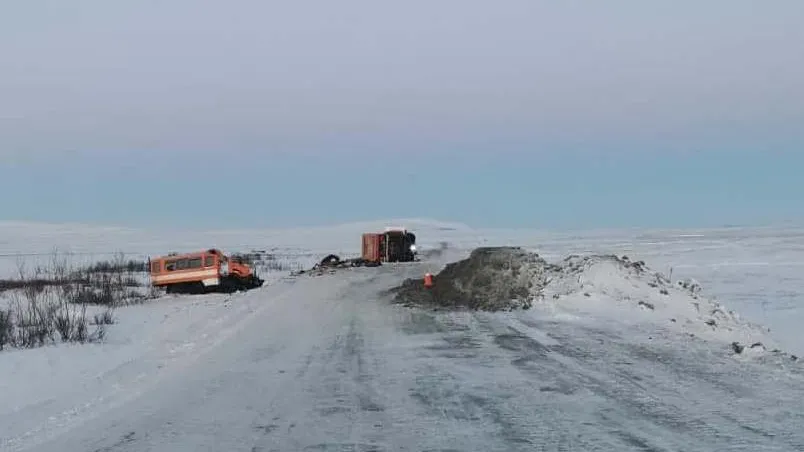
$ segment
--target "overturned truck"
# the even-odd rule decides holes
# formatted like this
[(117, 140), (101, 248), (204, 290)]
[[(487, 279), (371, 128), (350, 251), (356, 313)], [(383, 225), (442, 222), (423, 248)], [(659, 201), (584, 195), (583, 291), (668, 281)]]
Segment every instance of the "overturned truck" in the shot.
[(320, 274), (333, 271), (338, 268), (361, 267), (376, 267), (384, 263), (403, 262), (413, 262), (419, 260), (417, 251), (415, 234), (405, 228), (395, 227), (387, 227), (384, 232), (375, 232), (362, 234), (361, 256), (356, 258), (342, 259), (338, 255), (332, 254), (326, 256), (310, 270), (302, 270), (293, 274)]
[(366, 262), (378, 263), (387, 262), (412, 262), (417, 260), (416, 235), (404, 228), (387, 227), (384, 232), (376, 233), (364, 233), (362, 236), (362, 260)]

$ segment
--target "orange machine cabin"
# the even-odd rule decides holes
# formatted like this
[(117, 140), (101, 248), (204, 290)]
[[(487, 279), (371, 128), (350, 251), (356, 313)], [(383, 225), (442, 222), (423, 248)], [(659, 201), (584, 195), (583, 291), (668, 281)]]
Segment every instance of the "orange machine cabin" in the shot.
[(207, 251), (158, 257), (150, 260), (150, 278), (153, 286), (165, 286), (177, 284), (200, 283), (206, 286), (212, 286), (220, 284), (221, 268), (227, 261), (226, 257), (219, 251), (214, 248)]
[(251, 267), (227, 256), (217, 249), (210, 249), (200, 252), (171, 255), (150, 259), (149, 265), (151, 284), (156, 287), (164, 287), (170, 292), (193, 292), (206, 291), (210, 289), (223, 289), (227, 291), (260, 287), (264, 281), (256, 276)]

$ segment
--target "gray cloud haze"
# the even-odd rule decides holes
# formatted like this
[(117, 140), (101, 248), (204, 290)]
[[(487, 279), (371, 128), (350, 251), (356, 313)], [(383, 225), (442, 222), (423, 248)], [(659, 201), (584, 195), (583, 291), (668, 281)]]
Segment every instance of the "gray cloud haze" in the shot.
[(209, 1), (28, 1), (6, 2), (0, 9), (0, 155), (43, 152), (152, 150), (175, 151), (237, 149), (287, 151), (320, 150), (389, 144), (388, 148), (434, 143), (447, 146), (476, 142), (516, 141), (615, 140), (630, 137), (653, 139), (676, 135), (731, 137), (735, 140), (775, 137), (800, 140), (804, 107), (804, 1), (713, 1), (703, 2), (581, 1), (341, 1), (337, 2)]

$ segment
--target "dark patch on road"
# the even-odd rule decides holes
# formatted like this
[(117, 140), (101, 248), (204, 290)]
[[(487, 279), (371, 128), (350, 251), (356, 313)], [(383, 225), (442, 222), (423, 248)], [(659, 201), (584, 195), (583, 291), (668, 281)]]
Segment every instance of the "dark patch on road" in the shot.
[(478, 353), (469, 351), (456, 351), (449, 349), (444, 349), (439, 351), (436, 349), (438, 352), (437, 356), (441, 358), (449, 359), (462, 360), (460, 359), (468, 360), (475, 359), (480, 355)]
[(520, 416), (505, 409), (500, 405), (511, 398), (507, 395), (489, 388), (478, 389), (481, 393), (463, 385), (462, 382), (449, 375), (439, 376), (423, 376), (416, 379), (416, 387), (410, 391), (410, 396), (428, 410), (431, 414), (455, 420), (484, 424), (491, 423), (498, 428), (500, 438), (505, 444), (514, 445), (533, 444), (526, 426), (515, 422)]
[(314, 359), (317, 348), (314, 348), (312, 352), (305, 357), (304, 362), (299, 368), (296, 374), (297, 379), (304, 377), (308, 371)]
[(255, 426), (255, 430), (266, 434), (270, 434), (279, 429), (279, 425), (273, 424), (269, 424), (271, 425), (259, 425)]
[(551, 346), (551, 350), (556, 353), (575, 360), (584, 362), (594, 360), (600, 356), (597, 351), (590, 348), (568, 343), (562, 343), (558, 345)]
[(632, 432), (624, 430), (614, 430), (612, 433), (619, 438), (630, 447), (636, 447), (630, 450), (638, 450), (644, 452), (666, 452), (666, 450), (652, 445), (646, 440), (637, 436)]
[(525, 317), (518, 319), (521, 323), (531, 328), (541, 330), (545, 330), (560, 324), (558, 322), (546, 321), (542, 321)]
[(350, 323), (349, 330), (346, 340), (344, 351), (346, 362), (351, 362), (350, 372), (357, 388), (355, 394), (357, 401), (357, 406), (361, 411), (378, 413), (386, 410), (381, 404), (375, 401), (378, 397), (371, 385), (372, 376), (367, 361), (366, 363), (365, 342), (361, 330), (354, 317)]
[(740, 428), (763, 437), (770, 439), (776, 438), (777, 435), (768, 432), (755, 427), (743, 424), (739, 424)]
[(96, 449), (94, 452), (110, 452), (116, 449), (136, 441), (136, 432), (132, 431), (122, 436), (115, 444), (105, 447)]
[(268, 360), (275, 356), (276, 352), (273, 348), (267, 347), (258, 348), (253, 351), (252, 356), (255, 362), (260, 362)]
[(442, 339), (450, 346), (455, 349), (477, 349), (482, 347), (482, 342), (476, 337), (472, 335), (456, 335), (452, 336), (446, 336)]
[(335, 406), (331, 407), (323, 408), (318, 410), (322, 416), (331, 416), (337, 414), (348, 413), (352, 411), (350, 408), (341, 406)]
[(382, 412), (386, 409), (381, 405), (372, 400), (372, 398), (365, 394), (358, 394), (358, 406), (362, 411), (369, 412)]
[(384, 452), (385, 449), (377, 445), (362, 443), (322, 443), (314, 445), (308, 446), (302, 450), (313, 452), (317, 451), (324, 452)]
[(774, 439), (779, 436), (766, 430), (754, 426), (748, 425), (744, 422), (740, 420), (735, 416), (731, 414), (727, 413), (722, 413), (721, 416), (726, 420), (733, 423), (743, 430), (759, 436), (766, 439)]
[(512, 332), (507, 334), (499, 334), (494, 337), (494, 343), (503, 349), (516, 352), (523, 352), (529, 355), (537, 355), (545, 358), (551, 349), (542, 344), (531, 337), (516, 330), (512, 330)]
[(476, 350), (482, 348), (483, 344), (477, 337), (465, 334), (459, 334), (457, 335), (445, 336), (441, 338), (441, 342), (436, 344), (425, 346), (424, 350), (439, 352), (438, 356), (448, 358), (473, 358), (478, 356)]
[(404, 333), (411, 335), (445, 333), (451, 330), (450, 328), (439, 321), (434, 314), (421, 311), (411, 311), (409, 314), (409, 319), (406, 320), (400, 328)]
[[(666, 346), (655, 344), (649, 345), (625, 342), (619, 345), (629, 356), (661, 366), (663, 370), (680, 378), (699, 380), (703, 383), (709, 385), (727, 393), (730, 397), (739, 399), (748, 396), (754, 392), (753, 382), (745, 380), (739, 383), (730, 378), (723, 378), (734, 374), (726, 368), (730, 365), (716, 354), (690, 349), (682, 351)], [(692, 355), (697, 355), (694, 359), (690, 359)]]
[(416, 377), (416, 386), (410, 390), (410, 396), (433, 414), (451, 419), (470, 421), (479, 421), (482, 417), (483, 408), (487, 399), (460, 390), (453, 378), (448, 376), (439, 377), (434, 375)]
[[(315, 399), (320, 402), (313, 414), (313, 418), (337, 418), (337, 420), (329, 419), (323, 422), (330, 423), (342, 423), (350, 425), (364, 418), (374, 419), (386, 409), (380, 401), (380, 396), (374, 386), (374, 381), (378, 365), (376, 356), (369, 350), (364, 337), (364, 326), (358, 316), (351, 316), (341, 333), (334, 336), (323, 352), (311, 354), (308, 359), (312, 361), (311, 374), (304, 379), (312, 379), (310, 391), (315, 392)], [(319, 445), (320, 450), (339, 450), (344, 446), (348, 450), (365, 450), (360, 448), (353, 449), (346, 445), (333, 443)]]
[(460, 323), (456, 318), (452, 318), (448, 315), (444, 315), (440, 320), (445, 330), (452, 332), (470, 332), (471, 328), (467, 325), (463, 323)]
[(564, 395), (570, 395), (574, 394), (578, 389), (569, 383), (562, 381), (558, 381), (555, 385), (551, 386), (543, 386), (539, 388), (540, 392), (549, 393), (556, 393)]

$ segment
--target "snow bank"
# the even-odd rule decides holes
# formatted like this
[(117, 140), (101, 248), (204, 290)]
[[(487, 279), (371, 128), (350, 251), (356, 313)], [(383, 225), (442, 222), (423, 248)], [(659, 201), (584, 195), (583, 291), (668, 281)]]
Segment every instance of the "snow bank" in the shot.
[(592, 254), (584, 256), (573, 255), (555, 263), (549, 263), (537, 254), (518, 247), (484, 247), (476, 249), (465, 259), (449, 264), (433, 278), (434, 286), (426, 289), (422, 278), (409, 279), (389, 291), (395, 302), (409, 306), (456, 310), (509, 311), (537, 307), (550, 309), (558, 316), (620, 324), (640, 325), (649, 337), (669, 333), (724, 343), (724, 348), (742, 356), (762, 355), (768, 352), (778, 354), (781, 347), (771, 338), (767, 329), (745, 320), (714, 299), (703, 295), (700, 284), (690, 279), (672, 282), (666, 275), (652, 270), (642, 261), (632, 261), (626, 257)]
[(532, 301), (532, 293), (544, 286), (544, 275), (547, 263), (536, 254), (528, 252), (518, 247), (483, 247), (475, 249), (466, 259), (448, 264), (434, 279), (432, 288), (425, 288), (422, 279), (408, 279), (400, 286), (391, 290), (396, 302), (408, 305), (424, 305), (492, 311), (523, 309), (529, 308)]
[(51, 431), (57, 431), (96, 416), (98, 412), (121, 404), (158, 385), (162, 378), (201, 358), (206, 351), (229, 339), (262, 311), (290, 292), (291, 285), (283, 284), (279, 274), (268, 275), (264, 288), (244, 293), (168, 296), (143, 304), (127, 306), (116, 310), (113, 324), (108, 327), (103, 342), (82, 344), (63, 343), (31, 349), (7, 349), (0, 354), (0, 392), (3, 396), (0, 409), (0, 450), (14, 450), (23, 443)]
[(728, 344), (733, 352), (742, 356), (760, 355), (766, 352), (780, 353), (778, 344), (771, 338), (767, 329), (744, 319), (713, 298), (703, 296), (700, 284), (690, 279), (672, 282), (665, 274), (651, 270), (643, 261), (632, 261), (627, 258), (610, 255), (591, 255), (587, 256), (570, 256), (551, 268), (548, 282), (543, 291), (543, 302), (567, 312), (610, 319), (617, 322), (648, 325), (654, 328), (656, 332), (669, 331)]

